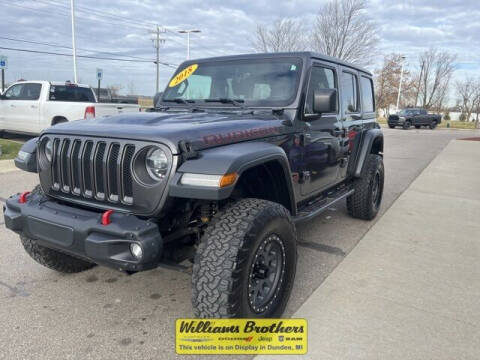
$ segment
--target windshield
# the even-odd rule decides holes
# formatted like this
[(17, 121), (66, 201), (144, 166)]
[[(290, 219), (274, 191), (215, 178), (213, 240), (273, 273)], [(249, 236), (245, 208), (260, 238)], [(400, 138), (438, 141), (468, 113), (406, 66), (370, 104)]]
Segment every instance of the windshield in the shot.
[(178, 99), (188, 102), (203, 103), (211, 103), (216, 101), (227, 104), (226, 99), (231, 99), (241, 103), (246, 106), (288, 106), (295, 98), (300, 79), (302, 60), (294, 57), (288, 58), (256, 59), (204, 62), (183, 66), (176, 73), (167, 86), (162, 99), (165, 102), (184, 102)]

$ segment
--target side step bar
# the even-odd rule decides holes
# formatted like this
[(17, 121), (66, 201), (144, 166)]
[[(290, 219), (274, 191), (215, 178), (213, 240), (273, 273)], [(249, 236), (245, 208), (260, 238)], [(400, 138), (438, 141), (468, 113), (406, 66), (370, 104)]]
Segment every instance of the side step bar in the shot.
[(300, 211), (297, 216), (294, 217), (293, 220), (295, 224), (301, 223), (309, 220), (315, 217), (321, 213), (326, 210), (332, 205), (341, 200), (353, 194), (354, 190), (348, 190), (333, 198), (326, 198), (325, 201), (318, 201), (318, 202), (308, 206)]

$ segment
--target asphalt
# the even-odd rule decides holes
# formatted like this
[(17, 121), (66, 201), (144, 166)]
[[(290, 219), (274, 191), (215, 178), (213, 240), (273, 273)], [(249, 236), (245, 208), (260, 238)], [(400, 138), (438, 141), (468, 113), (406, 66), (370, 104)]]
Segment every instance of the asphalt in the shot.
[[(480, 179), (480, 142), (453, 141), (421, 174), (372, 228), (350, 254), (300, 308), (293, 316), (309, 319), (309, 352), (305, 358), (316, 359), (480, 359), (480, 314), (478, 308), (480, 293), (480, 223)], [(281, 359), (301, 358), (288, 356)], [(258, 360), (269, 358), (261, 355)]]
[[(176, 318), (193, 316), (190, 301), (190, 274), (162, 268), (129, 276), (99, 266), (84, 273), (68, 276), (55, 273), (37, 264), (26, 255), (16, 235), (5, 229), (0, 218), (0, 241), (3, 246), (0, 252), (0, 318), (2, 322), (0, 329), (0, 359), (20, 359), (34, 357), (38, 359), (114, 359), (132, 358), (157, 359), (169, 359), (178, 357), (174, 354), (174, 322)], [(300, 246), (296, 281), (285, 316), (293, 315), (331, 273), (344, 260), (375, 222), (366, 222), (349, 218), (343, 202), (298, 229)], [(473, 136), (479, 136), (479, 132), (447, 130), (414, 130), (406, 131), (385, 129), (385, 153), (386, 183), (381, 215), (391, 206), (398, 197), (448, 143), (452, 139)], [(38, 181), (36, 175), (16, 171), (5, 173), (0, 169), (0, 202), (11, 194), (31, 189)]]

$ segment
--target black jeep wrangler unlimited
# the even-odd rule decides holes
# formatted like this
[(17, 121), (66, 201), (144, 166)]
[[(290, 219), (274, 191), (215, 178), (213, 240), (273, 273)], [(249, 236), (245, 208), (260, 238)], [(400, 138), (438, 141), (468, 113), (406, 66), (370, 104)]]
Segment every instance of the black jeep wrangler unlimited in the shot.
[(194, 312), (197, 317), (279, 317), (288, 301), (295, 275), (297, 257), (295, 224), (312, 218), (339, 200), (346, 199), (349, 214), (360, 219), (372, 220), (379, 210), (384, 184), (383, 136), (375, 118), (374, 97), (371, 74), (350, 64), (315, 53), (304, 52), (232, 56), (189, 61), (182, 64), (167, 86), (154, 112), (122, 115), (60, 124), (50, 128), (23, 146), (16, 160), (18, 168), (39, 173), (40, 185), (31, 191), (9, 197), (4, 210), (6, 226), (19, 234), (26, 252), (39, 263), (57, 271), (71, 273), (89, 269), (97, 263), (130, 273), (151, 269), (166, 261), (193, 260), (192, 295)]

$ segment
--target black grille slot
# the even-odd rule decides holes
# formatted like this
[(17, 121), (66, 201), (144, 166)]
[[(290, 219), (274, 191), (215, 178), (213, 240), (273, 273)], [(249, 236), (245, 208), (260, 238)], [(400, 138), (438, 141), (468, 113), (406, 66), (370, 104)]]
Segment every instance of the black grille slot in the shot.
[(108, 172), (108, 184), (109, 200), (116, 202), (119, 200), (119, 188), (118, 184), (119, 184), (117, 172), (119, 155), (120, 145), (115, 143), (111, 145), (110, 152), (108, 159), (108, 165), (107, 163)]
[(97, 144), (97, 148), (96, 150), (94, 163), (95, 163), (94, 167), (95, 171), (95, 181), (96, 197), (101, 200), (105, 200), (105, 195), (104, 178), (105, 180), (103, 169), (104, 171), (104, 164), (103, 164), (105, 153), (106, 144), (102, 142)]
[(131, 165), (135, 151), (135, 145), (126, 145), (124, 152), (124, 157), (122, 163), (122, 177), (123, 197), (122, 201), (128, 204), (133, 204), (132, 176), (131, 169)]
[(82, 165), (84, 185), (84, 193), (86, 197), (91, 197), (93, 193), (93, 188), (92, 173), (93, 169), (91, 165), (92, 152), (93, 146), (93, 141), (87, 141), (85, 147), (84, 152), (82, 158)]
[(55, 139), (53, 145), (53, 153), (52, 166), (53, 186), (54, 190), (60, 190), (60, 180), (61, 176), (60, 171), (60, 162), (61, 154), (60, 152), (61, 148), (60, 143), (61, 145), (60, 139)]
[(81, 195), (81, 180), (82, 176), (81, 169), (81, 163), (80, 152), (82, 144), (80, 140), (74, 140), (72, 147), (72, 153), (70, 161), (71, 166), (72, 192), (76, 195)]
[(61, 145), (60, 153), (61, 153), (60, 157), (61, 175), (61, 190), (65, 192), (70, 192), (70, 163), (69, 159), (70, 141), (69, 139), (64, 139)]

